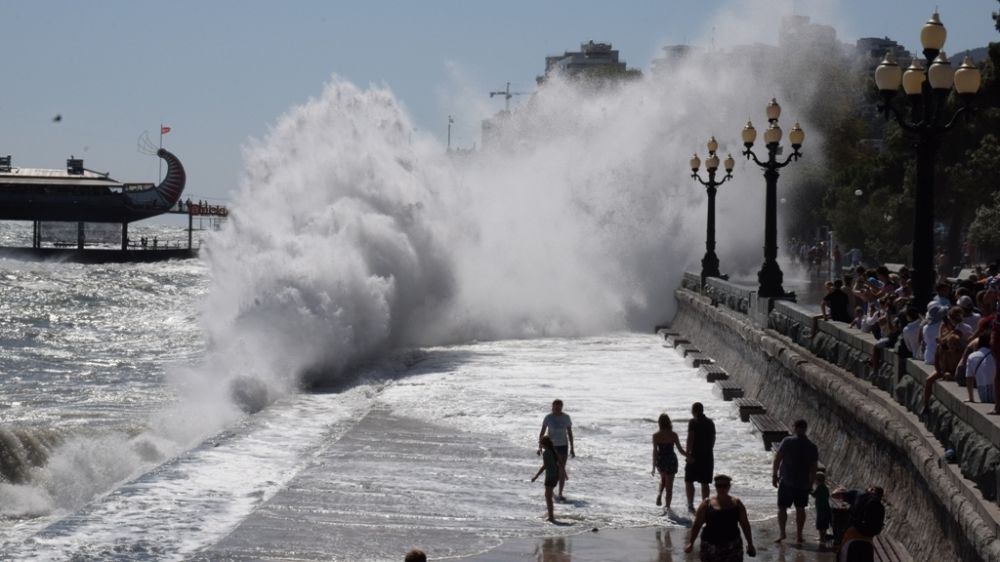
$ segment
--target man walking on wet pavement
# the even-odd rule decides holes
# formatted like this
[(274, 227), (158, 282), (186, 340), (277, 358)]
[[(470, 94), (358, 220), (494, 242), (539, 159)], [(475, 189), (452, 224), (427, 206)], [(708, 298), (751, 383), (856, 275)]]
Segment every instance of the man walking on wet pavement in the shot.
[[(547, 432), (553, 443), (561, 468), (559, 480), (558, 491), (556, 498), (559, 501), (566, 501), (563, 492), (568, 474), (566, 470), (567, 459), (575, 456), (572, 423), (569, 415), (564, 413), (562, 400), (557, 399), (552, 402), (551, 413), (545, 416), (539, 436), (539, 444)], [(542, 449), (540, 444), (537, 454), (541, 455)]]
[(702, 500), (709, 498), (709, 484), (713, 481), (714, 459), (713, 452), (716, 434), (714, 423), (704, 415), (704, 408), (701, 403), (697, 402), (692, 405), (692, 419), (689, 421), (686, 448), (688, 455), (685, 467), (685, 486), (688, 503), (688, 510), (694, 513), (694, 486), (695, 482), (701, 483)]
[(782, 542), (786, 537), (787, 509), (794, 504), (796, 512), (796, 544), (803, 544), (803, 530), (806, 516), (805, 509), (808, 503), (809, 493), (813, 487), (818, 464), (818, 450), (815, 444), (806, 436), (807, 422), (801, 419), (794, 422), (794, 435), (784, 438), (778, 448), (772, 467), (772, 485), (777, 488), (778, 518), (780, 533), (776, 543)]

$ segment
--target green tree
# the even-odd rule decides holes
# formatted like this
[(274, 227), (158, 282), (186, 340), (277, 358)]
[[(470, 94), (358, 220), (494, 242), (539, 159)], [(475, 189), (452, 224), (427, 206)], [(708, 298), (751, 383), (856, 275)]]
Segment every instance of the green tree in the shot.
[[(964, 201), (965, 215), (974, 219), (969, 229), (969, 239), (986, 253), (983, 257), (991, 259), (1000, 254), (1000, 231), (997, 227), (1000, 210), (1000, 192), (995, 184), (996, 171), (1000, 166), (1000, 140), (996, 135), (986, 134), (976, 149), (968, 151), (965, 159), (948, 168), (949, 185)], [(981, 205), (988, 201), (992, 201), (992, 205)]]
[(1000, 230), (995, 226), (1000, 223), (1000, 193), (993, 193), (991, 204), (980, 207), (976, 212), (976, 216), (970, 228), (969, 239), (979, 250), (981, 259), (992, 260), (1000, 256)]

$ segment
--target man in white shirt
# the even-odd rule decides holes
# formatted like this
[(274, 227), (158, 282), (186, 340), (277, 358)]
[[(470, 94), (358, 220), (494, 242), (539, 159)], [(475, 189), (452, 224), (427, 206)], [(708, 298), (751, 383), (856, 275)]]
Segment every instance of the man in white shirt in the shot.
[[(545, 416), (539, 436), (539, 443), (546, 434), (546, 430), (553, 443), (562, 469), (559, 481), (557, 501), (565, 501), (563, 491), (567, 476), (566, 467), (567, 457), (575, 457), (572, 423), (569, 415), (564, 413), (562, 400), (557, 399), (552, 402), (551, 413)], [(542, 449), (540, 445), (537, 454), (541, 455)]]
[(996, 369), (995, 361), (989, 343), (989, 335), (978, 338), (978, 349), (969, 355), (967, 359), (966, 381), (969, 394), (969, 402), (974, 402), (972, 392), (972, 384), (974, 379), (981, 403), (995, 403), (994, 380)]

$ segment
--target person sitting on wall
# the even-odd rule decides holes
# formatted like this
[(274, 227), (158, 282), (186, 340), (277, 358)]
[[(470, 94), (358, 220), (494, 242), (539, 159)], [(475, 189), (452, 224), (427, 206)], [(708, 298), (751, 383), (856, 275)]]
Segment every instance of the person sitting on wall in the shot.
[(878, 371), (882, 362), (883, 350), (895, 347), (900, 336), (901, 331), (894, 315), (890, 316), (886, 315), (881, 317), (879, 321), (879, 326), (882, 337), (876, 342), (870, 363), (873, 371)]
[(961, 308), (956, 306), (949, 309), (941, 326), (937, 340), (934, 361), (935, 371), (925, 382), (923, 400), (924, 413), (928, 410), (933, 384), (939, 379), (954, 380), (965, 349), (965, 336), (961, 328), (964, 313)]
[(975, 347), (966, 357), (966, 384), (968, 392), (968, 402), (974, 402), (973, 393), (973, 386), (977, 389), (981, 403), (995, 403), (995, 392), (994, 381), (996, 373), (996, 364), (990, 348), (989, 335), (983, 335), (972, 342), (966, 350), (970, 350)]
[(909, 354), (904, 357), (922, 357), (922, 351), (920, 347), (920, 342), (921, 318), (919, 312), (916, 308), (908, 307), (905, 312), (906, 323), (902, 333), (903, 344), (900, 348), (901, 353), (904, 349)]
[(943, 307), (934, 305), (928, 307), (927, 312), (920, 334), (920, 341), (923, 352), (924, 364), (935, 365), (935, 356), (937, 345), (937, 341), (945, 311)]

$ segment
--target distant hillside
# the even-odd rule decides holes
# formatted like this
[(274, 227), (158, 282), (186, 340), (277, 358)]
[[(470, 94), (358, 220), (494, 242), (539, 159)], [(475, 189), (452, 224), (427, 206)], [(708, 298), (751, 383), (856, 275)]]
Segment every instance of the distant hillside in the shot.
[(965, 56), (968, 54), (975, 63), (982, 63), (987, 59), (988, 47), (981, 47), (968, 51), (963, 51), (949, 57), (949, 61), (953, 68), (957, 68), (963, 61)]

